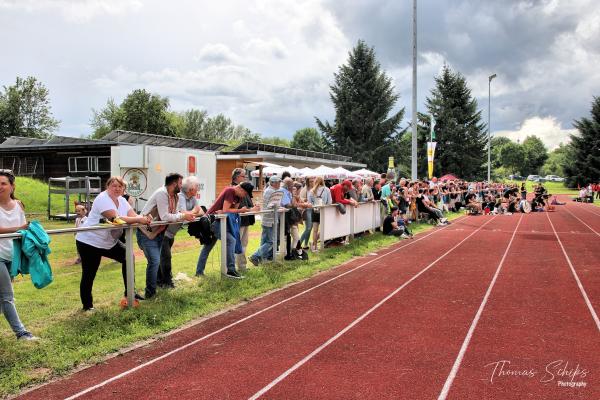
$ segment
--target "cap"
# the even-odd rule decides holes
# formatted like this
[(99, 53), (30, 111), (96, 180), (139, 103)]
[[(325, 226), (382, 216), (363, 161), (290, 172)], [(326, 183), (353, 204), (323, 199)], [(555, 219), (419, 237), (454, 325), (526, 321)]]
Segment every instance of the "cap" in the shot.
[(272, 176), (271, 178), (270, 176), (269, 183), (274, 183), (281, 182), (281, 178), (278, 176)]

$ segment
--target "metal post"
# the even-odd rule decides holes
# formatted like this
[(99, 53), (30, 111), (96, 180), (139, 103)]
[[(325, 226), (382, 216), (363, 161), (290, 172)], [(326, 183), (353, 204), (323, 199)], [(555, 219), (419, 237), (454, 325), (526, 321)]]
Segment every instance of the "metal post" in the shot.
[(412, 92), (412, 149), (411, 156), (412, 154), (411, 167), (411, 177), (413, 181), (416, 181), (418, 177), (417, 166), (417, 148), (418, 144), (417, 139), (417, 66), (417, 0), (413, 0), (413, 74), (412, 81), (413, 79)]
[(488, 83), (488, 152), (487, 175), (487, 181), (490, 182), (491, 178), (491, 116), (491, 81), (498, 75), (494, 74), (488, 77)]
[(351, 208), (350, 206), (350, 211), (349, 215), (350, 219), (350, 230), (349, 241), (351, 241), (354, 239), (355, 227), (355, 209), (356, 209), (353, 205)]
[(227, 272), (227, 218), (226, 216), (220, 219), (220, 227), (221, 249), (221, 274), (226, 276)]
[(274, 217), (272, 231), (272, 238), (273, 246), (272, 251), (273, 261), (275, 261), (277, 256), (278, 233), (278, 220), (277, 207), (274, 207), (273, 213)]
[(127, 303), (129, 308), (133, 307), (135, 299), (135, 260), (133, 246), (133, 236), (134, 227), (128, 227), (125, 231), (125, 241), (126, 255), (125, 259), (126, 263), (126, 278), (127, 286), (126, 291)]
[(285, 209), (282, 209), (281, 214), (280, 212), (279, 234), (280, 248), (279, 246), (280, 252), (280, 258), (284, 257), (286, 253), (286, 248), (287, 246), (285, 234)]
[(320, 214), (319, 235), (319, 250), (324, 250), (325, 247), (324, 242), (325, 242), (324, 235), (324, 229), (325, 215), (326, 207), (321, 207), (320, 210)]

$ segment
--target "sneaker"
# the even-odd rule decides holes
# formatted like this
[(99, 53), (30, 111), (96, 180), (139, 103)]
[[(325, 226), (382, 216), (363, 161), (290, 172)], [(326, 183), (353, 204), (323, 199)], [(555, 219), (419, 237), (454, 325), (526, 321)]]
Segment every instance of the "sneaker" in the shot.
[(206, 275), (203, 273), (198, 273), (194, 275), (196, 276), (194, 277), (199, 278), (204, 278)]
[(27, 341), (37, 341), (41, 338), (35, 336), (29, 332), (27, 332), (17, 337), (18, 340)]
[(436, 225), (440, 227), (448, 225), (445, 223), (440, 221), (440, 222)]
[(400, 238), (403, 239), (407, 239), (411, 237), (412, 236), (408, 236), (410, 235), (403, 233), (405, 234), (400, 235)]
[(146, 300), (144, 299), (146, 298), (141, 295), (136, 293), (134, 297), (137, 300), (142, 300), (140, 301)]
[(226, 271), (228, 272), (224, 275), (227, 277), (233, 279), (243, 279), (245, 278), (236, 271)]
[(256, 267), (260, 266), (259, 265), (259, 260), (251, 256), (247, 259)]
[(90, 307), (88, 308), (84, 308), (81, 310), (85, 313), (87, 313), (92, 314), (96, 312), (96, 309), (94, 307)]

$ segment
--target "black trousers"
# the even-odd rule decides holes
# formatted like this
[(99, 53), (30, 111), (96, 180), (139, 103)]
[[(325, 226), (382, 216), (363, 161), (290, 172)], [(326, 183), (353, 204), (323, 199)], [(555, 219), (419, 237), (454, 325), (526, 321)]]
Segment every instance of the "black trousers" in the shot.
[(114, 260), (122, 264), (122, 275), (126, 294), (126, 272), (125, 249), (119, 241), (118, 243), (110, 249), (101, 249), (76, 240), (76, 247), (81, 257), (82, 275), (80, 285), (80, 297), (84, 309), (88, 309), (93, 307), (93, 303), (92, 288), (95, 277), (100, 265), (101, 258), (106, 257)]
[(161, 247), (160, 256), (160, 260), (159, 267), (157, 275), (157, 285), (159, 286), (172, 285), (172, 265), (171, 261), (172, 257), (171, 249), (174, 242), (174, 238), (169, 238), (164, 235)]

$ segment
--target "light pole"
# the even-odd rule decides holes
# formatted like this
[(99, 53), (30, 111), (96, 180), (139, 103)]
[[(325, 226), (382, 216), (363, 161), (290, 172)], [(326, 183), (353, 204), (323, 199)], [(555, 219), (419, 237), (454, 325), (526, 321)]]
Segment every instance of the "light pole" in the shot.
[(490, 124), (491, 106), (491, 81), (498, 76), (494, 73), (488, 77), (488, 152), (487, 175), (487, 181), (490, 182), (491, 180), (491, 128)]
[(417, 66), (417, 0), (413, 0), (413, 64), (412, 87), (412, 134), (411, 157), (412, 157), (411, 164), (411, 177), (412, 181), (416, 181), (418, 177), (417, 168), (417, 149), (418, 145), (417, 140)]

